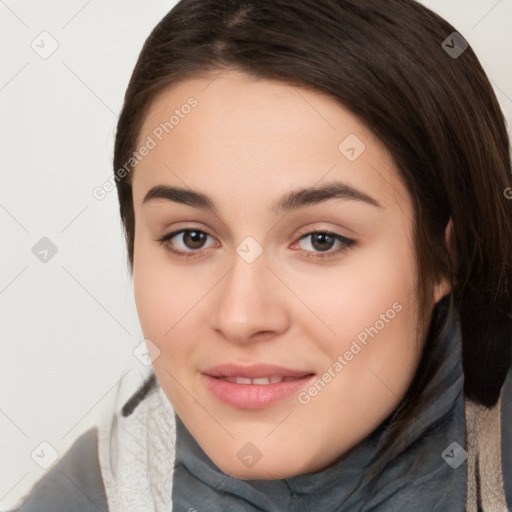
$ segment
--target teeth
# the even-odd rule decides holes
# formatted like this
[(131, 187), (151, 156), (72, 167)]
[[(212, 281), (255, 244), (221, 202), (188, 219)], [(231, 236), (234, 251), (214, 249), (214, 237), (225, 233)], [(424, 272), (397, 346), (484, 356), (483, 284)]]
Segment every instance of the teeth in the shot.
[(290, 377), (285, 377), (274, 376), (270, 377), (265, 377), (252, 379), (245, 377), (222, 377), (222, 379), (232, 383), (243, 384), (247, 384), (266, 385), (270, 384), (279, 383), (283, 381), (287, 381), (296, 380), (296, 378)]
[(270, 384), (270, 379), (265, 377), (261, 378), (259, 378), (251, 379), (252, 384), (261, 384), (265, 385), (266, 384)]

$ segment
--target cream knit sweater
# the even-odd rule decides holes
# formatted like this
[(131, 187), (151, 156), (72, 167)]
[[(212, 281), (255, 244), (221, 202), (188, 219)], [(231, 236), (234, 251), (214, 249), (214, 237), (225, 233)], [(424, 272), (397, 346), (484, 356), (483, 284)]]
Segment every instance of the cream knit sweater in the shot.
[(501, 408), (503, 392), (503, 387), (499, 399), (493, 408), (489, 409), (465, 399), (465, 406), (467, 445), (468, 456), (467, 461), (467, 490), (466, 511), (471, 512), (479, 512), (479, 505), (484, 512), (510, 512), (507, 507), (505, 498), (502, 467), (501, 432)]

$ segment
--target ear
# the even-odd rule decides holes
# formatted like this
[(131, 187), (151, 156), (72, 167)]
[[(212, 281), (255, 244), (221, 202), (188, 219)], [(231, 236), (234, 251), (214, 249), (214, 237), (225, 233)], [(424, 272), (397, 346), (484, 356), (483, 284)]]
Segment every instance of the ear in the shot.
[[(453, 261), (455, 265), (456, 257), (456, 253), (454, 241), (454, 230), (452, 218), (450, 218), (445, 230), (445, 244)], [(437, 283), (434, 288), (434, 294), (433, 298), (435, 303), (436, 303), (443, 297), (451, 291), (451, 284), (449, 280), (445, 277), (443, 277), (440, 282)]]

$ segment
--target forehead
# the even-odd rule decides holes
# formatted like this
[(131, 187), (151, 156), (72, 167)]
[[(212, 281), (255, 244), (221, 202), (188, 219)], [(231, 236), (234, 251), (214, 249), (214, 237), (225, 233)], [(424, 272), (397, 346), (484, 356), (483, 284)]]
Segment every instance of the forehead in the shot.
[[(140, 132), (139, 142), (144, 134), (150, 133), (174, 116), (172, 131), (175, 140), (180, 134), (190, 135), (191, 130), (198, 134), (198, 128), (205, 127), (199, 134), (204, 136), (204, 131), (209, 130), (208, 137), (203, 137), (203, 143), (236, 127), (238, 138), (250, 135), (256, 142), (276, 133), (281, 134), (275, 144), (283, 144), (289, 136), (301, 136), (312, 141), (319, 137), (339, 138), (349, 129), (356, 131), (365, 139), (374, 138), (364, 125), (335, 99), (324, 93), (312, 88), (300, 87), (276, 80), (256, 78), (241, 72), (232, 70), (210, 75), (182, 80), (159, 93), (152, 102)], [(187, 103), (193, 101), (197, 104), (191, 109), (187, 108)], [(305, 144), (304, 149), (312, 146)], [(379, 143), (375, 138), (372, 143)]]
[(385, 147), (363, 123), (335, 99), (315, 89), (301, 88), (275, 80), (259, 79), (234, 70), (180, 81), (159, 94), (153, 101), (140, 131), (137, 148), (150, 138), (155, 145), (137, 165), (134, 174), (134, 198), (151, 187), (162, 182), (178, 184), (181, 176), (191, 187), (211, 189), (229, 181), (259, 189), (262, 197), (269, 194), (271, 188), (290, 188), (290, 179), (297, 185), (312, 185), (317, 182), (341, 179), (380, 196), (384, 204), (388, 194), (399, 200), (407, 199), (407, 193), (399, 179), (393, 161)]

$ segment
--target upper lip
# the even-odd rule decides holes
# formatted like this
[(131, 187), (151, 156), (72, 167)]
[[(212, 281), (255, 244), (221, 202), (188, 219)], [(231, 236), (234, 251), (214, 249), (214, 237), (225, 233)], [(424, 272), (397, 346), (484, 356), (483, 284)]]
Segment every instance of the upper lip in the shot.
[(302, 377), (307, 375), (311, 375), (315, 372), (287, 368), (271, 364), (264, 364), (242, 365), (231, 363), (224, 364), (213, 366), (201, 372), (204, 374), (215, 377), (244, 377), (253, 379), (257, 378), (270, 377), (274, 376), (279, 377)]

